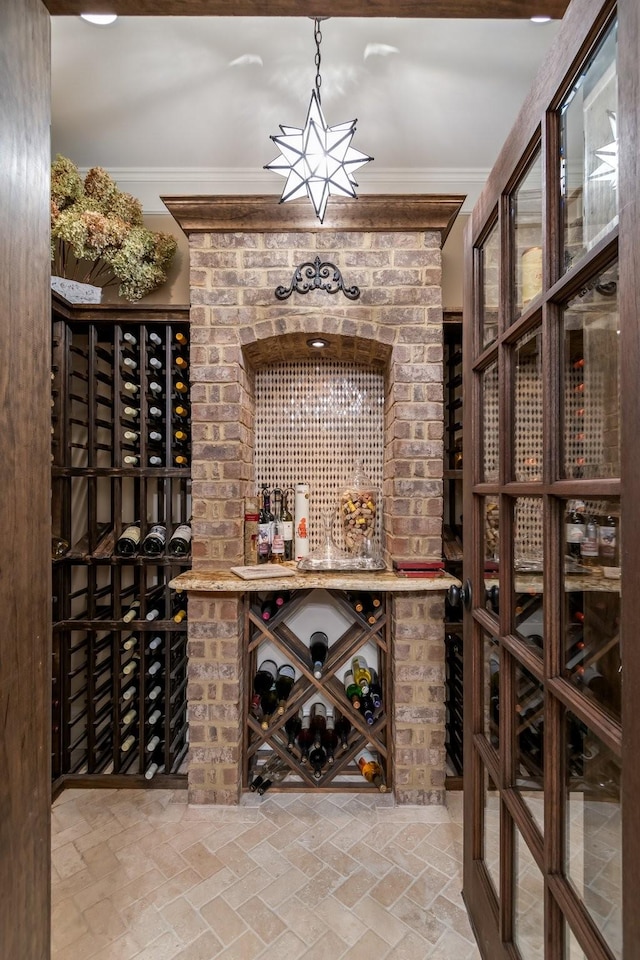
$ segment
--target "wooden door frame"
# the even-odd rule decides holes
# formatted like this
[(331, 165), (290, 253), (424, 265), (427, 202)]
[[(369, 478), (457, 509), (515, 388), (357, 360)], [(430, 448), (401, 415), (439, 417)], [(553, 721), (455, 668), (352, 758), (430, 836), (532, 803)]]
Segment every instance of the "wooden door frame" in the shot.
[[(640, 359), (640, 339), (637, 334), (640, 311), (640, 206), (640, 164), (638, 160), (638, 118), (640, 114), (640, 13), (637, 0), (618, 0), (618, 58), (620, 137), (623, 148), (620, 170), (619, 287), (621, 371), (621, 470), (624, 478), (621, 527), (632, 532), (637, 523), (640, 483), (637, 434), (640, 423), (640, 397), (636, 385)], [(547, 112), (556, 106), (557, 91), (572, 78), (582, 58), (609, 18), (615, 4), (606, 0), (574, 0), (472, 213), (465, 234), (464, 345), (464, 378), (466, 393), (464, 432), (475, 448), (479, 438), (481, 392), (478, 375), (473, 373), (474, 310), (477, 299), (475, 252), (494, 213), (501, 205), (505, 213), (505, 194), (532, 143), (541, 134), (544, 149), (548, 132)], [(518, 956), (514, 947), (504, 943), (499, 934), (500, 914), (478, 847), (478, 830), (483, 813), (478, 791), (471, 790), (473, 771), (478, 769), (478, 751), (473, 741), (472, 710), (465, 714), (464, 756), (465, 800), (464, 895), (484, 958), (494, 960)], [(640, 794), (640, 766), (636, 761), (640, 740), (640, 721), (627, 690), (623, 711), (623, 776), (622, 780), (624, 907), (623, 928), (626, 960), (640, 959), (640, 914), (634, 901), (640, 886), (638, 859), (640, 844), (640, 805), (632, 800)], [(624, 539), (623, 585), (628, 582), (627, 603), (622, 604), (621, 636), (633, 637), (638, 618), (633, 603), (632, 572), (640, 570), (640, 539), (632, 533)], [(475, 689), (479, 689), (479, 663), (473, 663), (473, 633), (480, 627), (467, 615), (464, 630), (465, 668), (465, 702), (471, 706)], [(463, 505), (465, 518), (473, 518), (473, 458), (465, 455)], [(484, 580), (480, 557), (465, 553), (463, 575), (478, 589)], [(640, 651), (633, 642), (624, 647), (625, 676), (633, 678), (640, 667)], [(472, 528), (464, 543), (479, 542), (483, 532)], [(551, 142), (542, 161), (548, 162), (558, 154)], [(504, 843), (510, 844), (509, 830), (502, 829)], [(507, 293), (503, 276), (501, 284), (501, 300)], [(545, 263), (548, 277), (553, 264)], [(560, 922), (557, 913), (551, 924)], [(490, 751), (484, 751), (488, 764)], [(481, 718), (475, 718), (478, 729)]]

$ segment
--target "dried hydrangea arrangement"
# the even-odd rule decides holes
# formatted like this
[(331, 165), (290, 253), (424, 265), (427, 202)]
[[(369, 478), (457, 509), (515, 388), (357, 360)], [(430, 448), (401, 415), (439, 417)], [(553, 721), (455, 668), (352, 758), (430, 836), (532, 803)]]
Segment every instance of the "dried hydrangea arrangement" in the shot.
[(131, 195), (119, 190), (107, 172), (99, 167), (90, 168), (83, 180), (76, 166), (68, 159), (58, 154), (51, 168), (51, 218), (52, 274), (103, 287), (119, 284), (119, 295), (131, 301), (139, 300), (166, 281), (168, 268), (177, 246), (175, 238), (168, 234), (152, 232), (142, 225), (142, 210), (140, 202)]

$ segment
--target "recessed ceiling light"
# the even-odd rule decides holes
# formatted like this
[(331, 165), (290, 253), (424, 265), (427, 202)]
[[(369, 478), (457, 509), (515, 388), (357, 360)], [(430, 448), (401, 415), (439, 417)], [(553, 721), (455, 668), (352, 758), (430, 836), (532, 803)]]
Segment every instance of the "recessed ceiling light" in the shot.
[(536, 23), (546, 23), (552, 20), (551, 16), (547, 15), (537, 15), (530, 17), (531, 22)]
[(326, 348), (329, 344), (328, 341), (320, 337), (315, 337), (307, 340), (307, 346), (318, 349)]
[(97, 25), (110, 25), (117, 19), (118, 15), (116, 14), (80, 14), (81, 18), (90, 23)]

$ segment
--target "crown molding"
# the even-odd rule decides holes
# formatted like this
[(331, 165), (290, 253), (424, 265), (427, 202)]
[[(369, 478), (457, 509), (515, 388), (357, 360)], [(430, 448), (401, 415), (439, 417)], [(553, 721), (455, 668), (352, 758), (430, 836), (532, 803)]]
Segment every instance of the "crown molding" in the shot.
[[(166, 214), (167, 210), (160, 198), (167, 195), (270, 195), (279, 196), (282, 185), (281, 180), (268, 171), (254, 168), (191, 168), (171, 167), (143, 168), (123, 168), (108, 167), (109, 172), (121, 189), (132, 194), (139, 199), (146, 214)], [(358, 195), (393, 194), (439, 194), (463, 196), (464, 202), (460, 212), (464, 214), (470, 213), (488, 177), (489, 170), (481, 168), (379, 168), (361, 172)]]

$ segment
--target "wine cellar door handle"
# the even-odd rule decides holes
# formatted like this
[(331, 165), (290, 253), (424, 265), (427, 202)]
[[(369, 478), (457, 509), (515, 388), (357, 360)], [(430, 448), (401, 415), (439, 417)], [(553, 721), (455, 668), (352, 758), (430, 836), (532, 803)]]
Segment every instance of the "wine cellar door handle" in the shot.
[(463, 603), (466, 610), (470, 610), (472, 603), (472, 589), (470, 580), (468, 578), (461, 587), (453, 585), (448, 589), (448, 600), (452, 607), (456, 607)]

